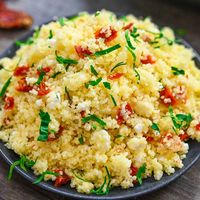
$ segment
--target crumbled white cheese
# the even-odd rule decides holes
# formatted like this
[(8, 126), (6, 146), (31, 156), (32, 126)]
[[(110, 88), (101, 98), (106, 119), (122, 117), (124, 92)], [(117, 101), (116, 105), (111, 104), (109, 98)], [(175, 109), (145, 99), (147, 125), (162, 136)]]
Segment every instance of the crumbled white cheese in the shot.
[(144, 126), (143, 124), (139, 123), (135, 125), (134, 129), (137, 134), (138, 134), (142, 133)]
[(35, 100), (37, 101), (35, 102), (38, 107), (40, 107), (42, 104), (42, 100), (40, 98), (39, 100)]
[(31, 77), (33, 78), (29, 77), (31, 78), (27, 77), (26, 76), (26, 81), (28, 85), (32, 85), (37, 82), (37, 78)]
[(34, 89), (33, 89), (28, 92), (34, 95), (38, 95), (38, 91), (37, 91)]

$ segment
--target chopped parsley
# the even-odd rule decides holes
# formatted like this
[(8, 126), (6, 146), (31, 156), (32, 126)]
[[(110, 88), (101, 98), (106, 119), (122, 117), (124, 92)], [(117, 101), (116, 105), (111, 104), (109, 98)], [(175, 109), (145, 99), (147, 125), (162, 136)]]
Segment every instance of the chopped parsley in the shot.
[(97, 78), (99, 79), (90, 81), (87, 83), (85, 85), (86, 88), (89, 88), (90, 84), (91, 86), (95, 86), (99, 84), (102, 80), (102, 78)]
[(63, 58), (62, 56), (58, 56), (57, 51), (55, 51), (56, 59), (58, 62), (59, 63), (64, 65), (69, 64), (78, 64), (78, 62), (79, 61), (75, 60), (68, 58)]
[(49, 35), (48, 39), (52, 39), (53, 38), (53, 34), (52, 30), (49, 31)]
[(110, 83), (108, 82), (103, 82), (104, 87), (110, 90), (111, 88)]
[(111, 93), (110, 96), (115, 107), (116, 106), (117, 106), (116, 100), (115, 99)]
[(19, 167), (25, 171), (27, 171), (27, 168), (32, 168), (35, 164), (35, 162), (26, 158), (27, 157), (23, 155), (19, 157), (21, 158), (20, 159), (14, 162), (10, 167), (8, 175), (8, 180), (11, 180), (13, 175), (14, 170), (16, 166), (21, 166)]
[(126, 30), (125, 33), (125, 38), (129, 48), (133, 50), (135, 50), (135, 47), (132, 45), (129, 34), (129, 30)]
[(0, 93), (0, 97), (3, 97), (5, 94), (7, 89), (11, 82), (12, 77), (10, 77), (5, 83), (2, 88)]
[(179, 69), (173, 66), (171, 68), (173, 74), (176, 75), (185, 75), (185, 71), (183, 69)]
[(30, 45), (34, 43), (33, 38), (29, 38), (28, 40), (24, 41), (17, 41), (15, 42), (16, 46), (20, 46), (19, 47), (26, 45)]
[(96, 17), (102, 13), (100, 11), (96, 11), (95, 16)]
[(174, 115), (173, 109), (170, 105), (169, 108), (169, 110), (170, 116), (172, 120), (174, 126), (173, 128), (174, 130), (179, 129), (179, 130), (183, 128), (183, 129), (187, 129), (190, 125), (190, 124), (193, 119), (193, 118), (190, 113), (186, 115), (184, 114), (178, 114)]
[(49, 116), (48, 112), (43, 112), (41, 109), (39, 114), (41, 121), (40, 130), (40, 134), (37, 140), (40, 141), (45, 142), (43, 141), (47, 141), (49, 133), (49, 126), (50, 120), (51, 122), (50, 115)]
[(60, 72), (55, 72), (51, 77), (51, 78), (55, 78), (60, 74), (62, 73)]
[(40, 72), (40, 74), (36, 83), (34, 84), (39, 85), (40, 85), (40, 84), (42, 81), (46, 73), (41, 69)]
[(91, 73), (92, 73), (96, 76), (98, 76), (98, 73), (95, 69), (93, 65), (90, 66)]
[(156, 123), (152, 123), (151, 128), (156, 131), (160, 133), (160, 130), (157, 124)]
[(81, 135), (79, 139), (78, 139), (80, 144), (83, 145), (84, 143), (84, 139), (82, 135)]
[(106, 122), (105, 122), (96, 116), (97, 115), (91, 114), (93, 115), (90, 115), (86, 117), (82, 118), (82, 122), (85, 123), (86, 123), (92, 120), (93, 121), (97, 122), (98, 123), (102, 126), (106, 126)]
[(71, 105), (72, 100), (67, 88), (66, 86), (65, 88), (65, 92), (67, 95), (68, 99)]
[(111, 176), (107, 167), (108, 166), (105, 166), (106, 172), (106, 176), (104, 177), (104, 181), (102, 185), (98, 188), (94, 189), (92, 189), (90, 193), (92, 194), (101, 195), (105, 195), (109, 193), (111, 187), (110, 186), (111, 180)]
[(44, 179), (46, 175), (60, 176), (59, 175), (59, 174), (54, 172), (48, 171), (46, 171), (42, 173), (41, 176), (38, 177), (33, 183), (33, 184), (37, 184), (41, 183)]
[(143, 164), (138, 170), (138, 171), (136, 175), (138, 181), (141, 186), (142, 183), (142, 175), (145, 173), (146, 169), (146, 164)]
[(118, 45), (115, 45), (107, 49), (99, 51), (94, 54), (94, 56), (98, 57), (109, 53), (118, 49), (121, 48), (120, 44), (116, 44)]
[(111, 70), (112, 73), (117, 67), (124, 65), (126, 65), (126, 63), (125, 62), (120, 62), (116, 64)]

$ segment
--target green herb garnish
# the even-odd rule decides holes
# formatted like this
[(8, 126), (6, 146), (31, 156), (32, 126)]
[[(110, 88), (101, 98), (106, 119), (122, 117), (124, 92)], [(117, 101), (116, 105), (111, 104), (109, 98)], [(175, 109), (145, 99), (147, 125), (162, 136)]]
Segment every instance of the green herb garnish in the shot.
[(127, 65), (126, 64), (125, 62), (120, 62), (116, 64), (111, 70), (111, 73), (113, 71), (118, 67), (123, 65)]
[(99, 14), (100, 15), (101, 12), (100, 11), (96, 11), (95, 16), (96, 18)]
[(129, 48), (133, 50), (137, 49), (132, 45), (129, 34), (129, 30), (126, 30), (125, 33), (125, 38)]
[(22, 155), (21, 157), (20, 155), (20, 159), (14, 162), (10, 167), (8, 175), (8, 180), (11, 180), (13, 175), (14, 170), (16, 166), (21, 166), (19, 167), (25, 171), (27, 171), (27, 168), (32, 168), (35, 164), (35, 162), (26, 158), (26, 156)]
[(0, 97), (3, 97), (5, 94), (7, 89), (11, 82), (12, 77), (10, 77), (5, 83), (2, 88), (0, 93)]
[(55, 78), (60, 74), (62, 73), (60, 72), (55, 72), (51, 77), (51, 78)]
[(72, 101), (72, 100), (67, 88), (66, 86), (65, 88), (65, 92), (67, 95), (68, 99), (71, 105)]
[(98, 76), (98, 73), (95, 69), (93, 65), (90, 66), (91, 73), (92, 73), (96, 76)]
[(170, 105), (169, 107), (169, 111), (170, 115), (171, 118), (175, 129), (179, 129), (180, 130), (181, 128), (186, 129), (190, 126), (190, 124), (193, 119), (193, 118), (190, 113), (186, 115), (184, 114), (178, 114), (174, 115), (173, 109)]
[(110, 187), (111, 177), (109, 172), (107, 166), (105, 166), (106, 172), (107, 175), (104, 177), (104, 181), (102, 185), (98, 188), (91, 190), (92, 195), (93, 194), (100, 195), (105, 195), (109, 193), (110, 189)]
[(40, 176), (32, 183), (34, 184), (38, 184), (43, 181), (46, 175), (52, 175), (57, 177), (58, 175), (59, 177), (59, 174), (54, 172), (48, 171), (46, 171), (42, 173), (41, 176)]
[(92, 120), (93, 121), (97, 122), (98, 123), (102, 126), (106, 126), (106, 122), (105, 122), (96, 116), (97, 115), (91, 114), (93, 115), (90, 115), (86, 117), (82, 118), (82, 122), (85, 123), (86, 123)]
[(76, 175), (75, 170), (72, 170), (72, 172), (77, 179), (78, 177), (78, 179), (83, 181), (86, 182), (90, 182), (90, 183), (92, 182), (88, 180), (83, 178), (77, 174)]
[(173, 66), (171, 68), (173, 74), (176, 75), (185, 75), (185, 71), (183, 69), (179, 69)]
[(126, 22), (128, 21), (127, 16), (122, 16), (121, 19), (122, 20)]
[(52, 39), (53, 38), (53, 34), (52, 30), (49, 31), (49, 35), (48, 39)]
[(84, 143), (84, 139), (82, 135), (81, 135), (79, 139), (78, 139), (80, 144), (83, 145)]
[(55, 51), (56, 59), (58, 62), (59, 63), (64, 65), (69, 64), (78, 64), (78, 61), (73, 59), (67, 58), (63, 58), (62, 56), (58, 56), (57, 51)]
[(90, 81), (87, 83), (85, 85), (86, 88), (89, 88), (90, 84), (91, 86), (95, 86), (99, 84), (102, 80), (102, 78), (97, 78), (99, 79)]
[(104, 87), (110, 90), (111, 88), (110, 83), (108, 82), (103, 82)]
[(62, 17), (58, 19), (59, 24), (62, 26), (64, 26), (66, 21), (66, 20), (67, 19)]
[(132, 36), (134, 40), (138, 42), (140, 41), (137, 39), (140, 35), (141, 34), (137, 33), (137, 31), (138, 29), (135, 27), (133, 27), (133, 29), (131, 33), (130, 32), (131, 38)]
[(128, 46), (126, 46), (127, 49), (131, 54), (133, 58), (135, 64), (136, 58), (136, 56), (133, 50)]
[(115, 99), (112, 94), (110, 94), (112, 101), (115, 107), (116, 106), (117, 106), (116, 100)]
[(135, 66), (133, 66), (133, 69), (136, 75), (135, 76), (137, 79), (137, 84), (139, 84), (141, 77), (140, 79), (140, 75)]
[(40, 30), (37, 26), (37, 28), (35, 28), (35, 31), (33, 35), (33, 38), (36, 39), (39, 37)]
[(160, 134), (160, 130), (157, 124), (156, 123), (152, 123), (151, 128), (154, 130), (159, 132)]
[(145, 173), (146, 169), (146, 164), (143, 164), (138, 170), (138, 171), (136, 175), (138, 181), (141, 186), (142, 183), (142, 175)]
[(20, 46), (19, 47), (26, 45), (30, 45), (34, 43), (33, 38), (29, 38), (28, 40), (24, 41), (17, 41), (15, 42), (16, 46)]
[(100, 51), (97, 52), (93, 55), (97, 57), (98, 57), (109, 53), (118, 49), (121, 48), (120, 44), (116, 44), (118, 45), (115, 45), (107, 49)]
[(43, 141), (47, 141), (49, 133), (49, 126), (50, 120), (51, 122), (50, 115), (49, 116), (48, 112), (43, 112), (41, 109), (39, 115), (41, 120), (40, 129), (40, 134), (37, 140), (40, 141), (45, 142)]
[(120, 138), (124, 136), (120, 134), (119, 134), (114, 137), (116, 138)]
[(41, 69), (40, 72), (40, 74), (36, 83), (34, 84), (39, 85), (40, 85), (40, 84), (42, 81), (46, 73)]

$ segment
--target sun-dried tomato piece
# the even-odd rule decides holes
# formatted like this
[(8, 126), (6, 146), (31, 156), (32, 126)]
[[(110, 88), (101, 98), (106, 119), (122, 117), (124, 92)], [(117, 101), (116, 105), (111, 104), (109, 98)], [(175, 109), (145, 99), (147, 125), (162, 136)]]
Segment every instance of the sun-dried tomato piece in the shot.
[(123, 27), (123, 30), (128, 30), (132, 31), (133, 27), (133, 23), (131, 23), (127, 24), (127, 25)]
[(141, 59), (141, 63), (144, 64), (154, 64), (156, 62), (151, 55), (147, 55), (145, 59)]
[(121, 73), (114, 73), (116, 74), (112, 74), (108, 76), (108, 79), (113, 80), (119, 79), (119, 78), (125, 74)]
[(75, 49), (77, 53), (80, 58), (83, 58), (89, 55), (92, 55), (92, 52), (87, 48), (89, 47), (85, 48), (81, 47), (80, 45), (76, 45), (75, 48)]
[(19, 66), (15, 68), (13, 75), (16, 76), (25, 76), (28, 72), (30, 68), (27, 66)]
[(102, 28), (96, 31), (95, 34), (95, 38), (97, 39), (101, 38), (105, 39), (105, 43), (107, 43), (113, 40), (117, 37), (117, 31), (111, 27), (107, 28), (109, 29), (104, 29)]
[(131, 164), (131, 176), (136, 176), (137, 172), (138, 172), (138, 168), (133, 166), (133, 164)]
[(37, 75), (41, 75), (40, 74), (42, 71), (46, 73), (47, 73), (51, 71), (51, 67), (45, 67), (39, 70), (37, 70)]
[(44, 82), (41, 82), (39, 86), (38, 86), (36, 90), (38, 91), (38, 96), (42, 96), (47, 95), (50, 91), (50, 89), (48, 88)]
[(81, 111), (80, 114), (82, 118), (85, 117), (86, 113), (86, 111)]
[(146, 136), (146, 140), (149, 142), (155, 141), (153, 140), (155, 139), (151, 136)]
[(71, 177), (66, 174), (61, 170), (56, 170), (54, 171), (60, 175), (61, 176), (57, 176), (57, 178), (56, 178), (54, 186), (57, 187), (61, 187), (59, 186), (66, 185), (71, 179)]
[(171, 105), (175, 105), (177, 102), (176, 98), (173, 96), (173, 94), (169, 88), (165, 87), (164, 89), (160, 91), (160, 98), (163, 104), (167, 105), (167, 106)]
[(189, 139), (189, 135), (186, 133), (182, 134), (180, 134), (179, 137), (181, 140), (181, 141), (185, 141)]
[(199, 131), (200, 131), (200, 123), (198, 123), (195, 127), (196, 130)]
[[(123, 108), (120, 108), (117, 113), (116, 120), (117, 118), (117, 122), (120, 126), (125, 120), (124, 117), (124, 113), (122, 113), (122, 109)], [(133, 111), (130, 104), (128, 102), (125, 107), (125, 110), (123, 112), (125, 112), (129, 117), (133, 112)]]
[(4, 101), (5, 105), (4, 103), (4, 109), (6, 110), (10, 110), (14, 108), (14, 99), (15, 98), (11, 97), (7, 96), (9, 97), (5, 97)]
[(61, 136), (64, 129), (64, 127), (60, 126), (58, 132), (56, 133), (54, 138), (49, 137), (47, 140), (48, 141), (55, 141), (56, 140)]
[(18, 82), (18, 86), (16, 88), (17, 91), (22, 92), (28, 92), (33, 89), (33, 87), (27, 84), (26, 79), (25, 78), (21, 78)]

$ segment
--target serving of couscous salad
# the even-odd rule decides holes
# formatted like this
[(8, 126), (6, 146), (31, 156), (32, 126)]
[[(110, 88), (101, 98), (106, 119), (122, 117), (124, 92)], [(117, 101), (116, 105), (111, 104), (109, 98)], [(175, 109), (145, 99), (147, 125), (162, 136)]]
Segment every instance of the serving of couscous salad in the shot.
[(38, 177), (33, 184), (49, 180), (53, 181), (56, 187), (68, 184), (79, 192), (101, 195), (106, 194), (114, 187), (128, 188), (142, 184), (143, 179), (153, 176), (156, 180), (160, 180), (165, 172), (169, 175), (174, 173), (176, 168), (183, 168), (182, 160), (186, 158), (189, 147), (187, 141), (192, 138), (200, 142), (200, 72), (196, 67), (193, 59), (194, 55), (192, 50), (186, 48), (176, 39), (172, 30), (166, 27), (160, 30), (148, 17), (139, 19), (131, 15), (118, 18), (111, 12), (103, 10), (94, 14), (82, 13), (70, 18), (60, 18), (36, 29), (32, 37), (25, 41), (17, 41), (16, 45), (20, 47), (13, 58), (1, 58), (0, 63), (0, 138), (8, 148), (12, 150), (20, 156), (19, 160), (13, 163), (8, 174), (8, 179), (11, 179), (15, 165), (25, 170), (31, 168)]

